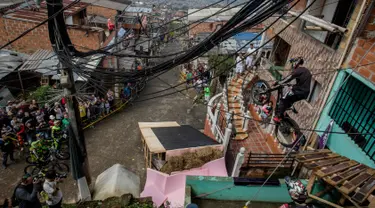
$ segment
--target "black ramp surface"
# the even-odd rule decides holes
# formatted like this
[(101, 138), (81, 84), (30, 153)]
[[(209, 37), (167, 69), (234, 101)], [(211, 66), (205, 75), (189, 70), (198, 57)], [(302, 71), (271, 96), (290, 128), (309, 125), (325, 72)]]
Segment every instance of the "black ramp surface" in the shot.
[(152, 130), (166, 150), (171, 150), (187, 148), (205, 146), (216, 145), (220, 143), (218, 143), (196, 129), (188, 125), (182, 125), (179, 127), (166, 127), (152, 128)]

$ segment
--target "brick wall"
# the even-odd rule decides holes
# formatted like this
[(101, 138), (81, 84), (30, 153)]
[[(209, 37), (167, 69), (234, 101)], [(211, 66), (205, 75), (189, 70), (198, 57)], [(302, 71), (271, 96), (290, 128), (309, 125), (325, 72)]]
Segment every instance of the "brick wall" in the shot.
[[(196, 23), (189, 26), (189, 34), (190, 36), (194, 36), (197, 34), (207, 32), (214, 32), (218, 24), (219, 25), (223, 25), (227, 22), (223, 21), (221, 22), (210, 22)], [(246, 31), (249, 32), (259, 32), (261, 31), (261, 27), (256, 27), (256, 28), (248, 30)]]
[[(324, 96), (327, 91), (328, 86), (334, 74), (327, 71), (332, 71), (337, 66), (341, 56), (340, 51), (336, 51), (326, 46), (322, 43), (301, 31), (294, 26), (290, 26), (283, 32), (279, 36), (291, 46), (288, 58), (301, 56), (305, 58), (305, 66), (310, 70), (312, 74), (319, 73), (323, 73), (318, 75), (313, 75), (313, 78), (321, 84), (322, 88), (318, 100), (313, 104), (311, 104), (306, 101), (300, 101), (295, 106), (299, 112), (298, 115), (291, 113), (288, 114), (299, 124), (301, 128), (312, 128), (317, 113), (322, 102)], [(285, 21), (280, 21), (267, 31), (268, 38), (272, 38), (276, 33), (286, 26)], [(266, 70), (265, 73), (261, 73), (261, 78), (267, 80), (273, 79)], [(309, 136), (309, 132), (305, 132), (305, 136)], [(288, 69), (291, 66), (287, 66)]]
[(117, 13), (117, 10), (107, 8), (99, 6), (93, 5), (89, 5), (87, 9), (87, 15), (92, 15), (94, 14), (100, 16), (106, 17), (107, 19), (110, 18), (113, 20), (114, 20)]
[[(370, 64), (375, 62), (375, 9), (373, 9), (371, 14), (368, 20), (364, 20), (366, 24), (360, 36), (356, 40), (345, 62), (345, 67), (349, 67), (351, 68), (365, 78), (375, 84), (375, 64)], [(366, 66), (360, 66), (364, 64)]]
[[(20, 39), (12, 44), (7, 48), (13, 50), (29, 54), (33, 53), (39, 49), (43, 49), (52, 50), (49, 38), (47, 23), (32, 31), (25, 36)], [(16, 20), (3, 18), (0, 18), (0, 42), (2, 46), (9, 41), (15, 38), (28, 29), (34, 27), (37, 23)], [(104, 32), (99, 30), (92, 31), (92, 30), (88, 32), (88, 37), (85, 36), (87, 30), (73, 27), (68, 27), (68, 32), (73, 44), (93, 49), (98, 49), (101, 43), (104, 36)], [(78, 48), (80, 50), (85, 51), (88, 49)]]

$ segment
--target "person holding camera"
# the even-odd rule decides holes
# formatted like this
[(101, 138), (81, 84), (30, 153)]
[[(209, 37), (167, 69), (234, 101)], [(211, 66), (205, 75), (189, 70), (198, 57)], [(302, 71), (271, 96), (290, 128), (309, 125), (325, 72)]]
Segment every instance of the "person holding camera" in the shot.
[(45, 180), (43, 186), (43, 191), (45, 192), (46, 198), (46, 202), (49, 207), (50, 208), (61, 208), (62, 200), (63, 195), (61, 191), (57, 186), (58, 179), (57, 178), (56, 171), (52, 170), (51, 170), (47, 172), (45, 176)]
[(38, 198), (38, 194), (37, 193), (41, 190), (41, 186), (40, 181), (33, 181), (33, 179), (31, 175), (27, 173), (22, 178), (21, 182), (16, 188), (12, 197), (12, 207), (16, 207), (17, 205), (21, 208), (42, 208), (41, 204)]

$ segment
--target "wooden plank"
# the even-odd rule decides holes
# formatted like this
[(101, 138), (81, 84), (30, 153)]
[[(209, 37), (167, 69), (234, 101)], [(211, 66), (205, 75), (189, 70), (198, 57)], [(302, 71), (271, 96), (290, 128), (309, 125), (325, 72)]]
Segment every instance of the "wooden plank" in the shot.
[(307, 185), (306, 188), (308, 194), (310, 193), (315, 182), (316, 177), (317, 176), (313, 173), (310, 177)]
[(311, 194), (309, 194), (309, 197), (314, 199), (323, 203), (331, 206), (337, 208), (343, 208), (343, 207), (328, 201), (323, 199)]
[(299, 157), (300, 155), (301, 157), (307, 155), (315, 154), (320, 153), (331, 153), (331, 150), (325, 149), (321, 149), (323, 150), (310, 150), (304, 151), (300, 153), (299, 153), (295, 156)]
[(299, 158), (297, 158), (297, 161), (300, 162), (304, 163), (318, 160), (328, 159), (332, 158), (341, 157), (341, 155), (334, 153), (321, 153), (323, 154), (309, 155), (303, 156)]
[(165, 127), (176, 127), (181, 126), (176, 122), (169, 121), (167, 122), (138, 122), (138, 124), (140, 129), (146, 128), (150, 128)]
[(313, 161), (309, 163), (304, 164), (304, 168), (305, 167), (309, 169), (313, 169), (320, 168), (326, 166), (333, 165), (341, 162), (348, 161), (349, 159), (345, 157), (340, 157), (336, 158), (332, 158), (323, 160), (316, 161)]
[(141, 128), (141, 133), (146, 143), (148, 148), (151, 153), (161, 153), (166, 152), (166, 150), (160, 142), (157, 137), (154, 133), (151, 128), (143, 128), (142, 130)]
[(355, 193), (352, 197), (353, 200), (361, 204), (362, 203), (366, 200), (369, 195), (375, 190), (375, 178), (374, 176), (372, 177), (366, 181), (366, 183), (361, 187), (359, 191)]
[(324, 179), (326, 182), (333, 186), (340, 184), (346, 180), (347, 180), (353, 177), (362, 172), (367, 170), (368, 167), (362, 164), (358, 164), (360, 165), (355, 166), (344, 172), (338, 173)]
[(317, 171), (316, 170), (316, 175), (320, 177), (324, 177), (328, 175), (330, 175), (334, 173), (339, 172), (343, 170), (347, 169), (354, 166), (358, 164), (356, 161), (348, 161), (346, 162), (340, 163), (336, 165), (328, 167), (325, 167)]
[(349, 181), (344, 182), (343, 186), (341, 186), (338, 190), (343, 193), (348, 195), (358, 187), (369, 178), (373, 175), (375, 174), (375, 170), (371, 169), (367, 169), (367, 171), (362, 173)]

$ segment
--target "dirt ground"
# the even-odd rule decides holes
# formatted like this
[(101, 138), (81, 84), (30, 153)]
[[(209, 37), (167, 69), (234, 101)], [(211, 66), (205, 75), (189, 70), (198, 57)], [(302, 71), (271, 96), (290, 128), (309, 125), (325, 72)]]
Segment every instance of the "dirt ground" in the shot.
[[(176, 121), (180, 124), (188, 124), (200, 130), (204, 128), (204, 121), (206, 113), (206, 107), (202, 105), (192, 106), (192, 100), (181, 94), (181, 93), (171, 95), (156, 99), (149, 100), (142, 102), (135, 102), (132, 106), (128, 106), (122, 111), (100, 122), (92, 129), (85, 130), (85, 135), (87, 146), (91, 175), (94, 183), (97, 176), (106, 169), (117, 163), (121, 164), (140, 176), (142, 184), (141, 191), (145, 180), (145, 174), (146, 172), (143, 154), (141, 147), (140, 133), (138, 127), (138, 122), (142, 121), (147, 122)], [(3, 199), (12, 195), (15, 186), (22, 175), (25, 162), (19, 161), (15, 164), (10, 166), (7, 170), (0, 169), (0, 204), (2, 204)], [(160, 76), (161, 80), (155, 78), (149, 82), (139, 99), (140, 100), (155, 96), (155, 95), (145, 96), (143, 95), (164, 89), (170, 87), (165, 82), (172, 84), (177, 83), (179, 78), (179, 70), (172, 70)], [(64, 195), (64, 203), (73, 203), (76, 199), (78, 188), (70, 176), (60, 185)], [(170, 49), (167, 48), (168, 53), (172, 53)], [(167, 92), (173, 92), (173, 90)]]

